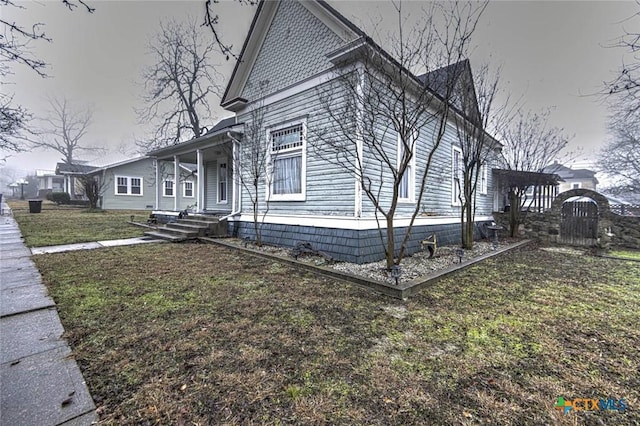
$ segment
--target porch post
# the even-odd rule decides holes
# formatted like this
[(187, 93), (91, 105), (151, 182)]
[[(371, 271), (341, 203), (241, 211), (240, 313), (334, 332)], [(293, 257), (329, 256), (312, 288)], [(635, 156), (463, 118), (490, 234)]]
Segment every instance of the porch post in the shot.
[(156, 158), (155, 165), (155, 180), (156, 184), (155, 187), (155, 210), (161, 210), (160, 204), (162, 187), (163, 183), (161, 179), (160, 166), (160, 160)]
[(174, 211), (178, 211), (182, 209), (180, 209), (180, 163), (178, 155), (174, 155)]
[(197, 211), (204, 212), (205, 208), (205, 177), (204, 162), (203, 153), (201, 149), (197, 149), (197, 207), (198, 205)]
[(239, 180), (239, 162), (237, 156), (238, 155), (237, 148), (237, 142), (232, 139), (232, 158), (231, 162), (232, 168), (232, 191), (231, 210), (232, 212), (236, 210), (237, 201), (239, 192), (238, 190)]

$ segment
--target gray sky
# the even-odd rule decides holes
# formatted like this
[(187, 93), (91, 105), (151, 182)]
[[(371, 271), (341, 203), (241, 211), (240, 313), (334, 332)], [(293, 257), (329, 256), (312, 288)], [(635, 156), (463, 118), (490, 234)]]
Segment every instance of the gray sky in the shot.
[[(598, 149), (606, 139), (607, 110), (599, 98), (590, 95), (602, 89), (602, 81), (611, 80), (622, 63), (624, 50), (604, 47), (638, 21), (624, 21), (638, 11), (636, 2), (588, 1), (493, 1), (485, 12), (474, 37), (476, 48), (471, 56), (472, 65), (487, 61), (503, 65), (503, 80), (514, 97), (522, 96), (528, 109), (554, 107), (553, 124), (564, 128), (568, 134), (575, 135), (571, 143), (573, 147), (582, 146), (585, 154), (581, 165), (594, 158)], [(53, 43), (38, 42), (33, 44), (33, 53), (50, 64), (50, 78), (43, 79), (24, 67), (14, 67), (14, 75), (8, 77), (3, 91), (15, 92), (15, 100), (39, 116), (47, 112), (46, 96), (64, 96), (80, 105), (94, 105), (94, 121), (86, 137), (86, 142), (106, 147), (115, 152), (119, 146), (132, 147), (134, 138), (142, 138), (149, 129), (137, 122), (133, 107), (140, 107), (140, 76), (142, 68), (151, 61), (145, 46), (157, 30), (160, 20), (172, 17), (178, 20), (192, 16), (202, 21), (205, 1), (89, 1), (98, 10), (90, 15), (79, 9), (70, 13), (57, 1), (20, 2), (26, 9), (21, 11), (3, 7), (1, 12), (4, 19), (13, 19), (23, 25), (43, 21), (48, 36), (53, 37)], [(219, 7), (222, 36), (240, 50), (256, 8), (223, 0)], [(329, 1), (331, 5), (366, 31), (372, 23), (391, 16), (388, 1)], [(50, 152), (34, 152), (12, 156), (5, 164), (26, 174), (38, 169), (53, 169), (60, 155)], [(217, 62), (226, 79), (230, 76), (234, 64), (221, 57)], [(232, 114), (218, 109), (216, 113), (218, 118)], [(409, 2), (408, 7), (420, 8), (420, 2)], [(211, 98), (210, 103), (217, 106), (220, 99)]]

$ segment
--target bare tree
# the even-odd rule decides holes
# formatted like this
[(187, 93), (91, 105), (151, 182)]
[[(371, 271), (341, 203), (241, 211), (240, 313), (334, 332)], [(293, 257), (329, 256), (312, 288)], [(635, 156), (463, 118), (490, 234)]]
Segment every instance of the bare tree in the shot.
[(87, 174), (84, 174), (76, 178), (80, 186), (80, 191), (83, 196), (86, 197), (89, 202), (89, 209), (97, 209), (98, 202), (103, 193), (106, 188), (106, 181), (99, 176)]
[[(624, 49), (633, 56), (631, 60), (623, 63), (621, 68), (614, 79), (605, 83), (605, 94), (616, 99), (617, 118), (623, 120), (636, 117), (640, 111), (640, 32), (624, 30), (623, 34), (610, 46)], [(628, 18), (628, 22), (640, 17), (640, 10), (636, 14)], [(640, 0), (636, 0), (636, 4), (639, 10), (640, 8)]]
[(24, 134), (28, 132), (27, 125), (32, 116), (21, 106), (13, 104), (13, 97), (0, 92), (0, 151), (7, 152), (19, 152), (24, 150), (23, 140)]
[(212, 117), (208, 97), (219, 94), (220, 88), (218, 83), (220, 76), (212, 64), (215, 45), (213, 41), (208, 41), (199, 27), (193, 22), (181, 23), (173, 21), (161, 23), (161, 29), (148, 47), (156, 61), (154, 65), (145, 69), (143, 75), (145, 94), (143, 98), (146, 106), (137, 111), (140, 121), (154, 125), (153, 140), (144, 146), (146, 150), (159, 148), (203, 135), (207, 129), (203, 121)]
[[(499, 94), (500, 70), (491, 72), (488, 65), (483, 65), (474, 76), (474, 82), (460, 82), (468, 91), (467, 98), (472, 100), (464, 111), (464, 115), (453, 115), (459, 142), (460, 153), (454, 160), (460, 176), (454, 179), (461, 208), (461, 230), (462, 248), (471, 249), (473, 245), (474, 235), (474, 223), (476, 208), (476, 198), (478, 189), (486, 191), (488, 183), (489, 164), (497, 155), (496, 150), (500, 145), (487, 131), (499, 132), (499, 128), (505, 125), (508, 121), (508, 97), (501, 106), (496, 105), (496, 98)], [(468, 73), (463, 75), (471, 75), (471, 69)]]
[(611, 193), (623, 195), (622, 194), (640, 197), (640, 127), (634, 122), (628, 122), (622, 123), (615, 120), (611, 130), (613, 134), (612, 138), (608, 144), (601, 150), (597, 165), (600, 171), (613, 179), (613, 183), (608, 189)]
[[(205, 14), (204, 23), (201, 25), (208, 27), (212, 33), (216, 44), (220, 52), (225, 56), (227, 61), (231, 58), (239, 61), (239, 56), (234, 50), (233, 45), (225, 43), (217, 26), (218, 26), (220, 19), (219, 15), (214, 10), (215, 5), (219, 4), (221, 0), (205, 0), (204, 4), (205, 8)], [(253, 6), (258, 4), (260, 0), (235, 0), (240, 5), (244, 5)]]
[[(514, 118), (499, 134), (503, 143), (502, 160), (506, 168), (513, 171), (532, 172), (541, 172), (554, 161), (558, 159), (571, 138), (564, 133), (564, 128), (551, 126), (549, 122), (551, 110), (546, 110), (539, 113), (530, 112), (525, 113), (521, 110), (517, 110)], [(510, 218), (510, 233), (513, 238), (516, 234), (521, 221), (521, 208), (526, 200), (526, 192), (531, 184), (519, 182), (509, 186)], [(565, 153), (563, 158), (568, 159), (573, 153)]]
[[(262, 224), (269, 211), (269, 198), (261, 194), (260, 188), (270, 188), (273, 175), (269, 163), (275, 161), (274, 154), (270, 152), (270, 148), (264, 127), (264, 118), (268, 108), (258, 103), (250, 113), (248, 119), (244, 124), (244, 129), (242, 141), (235, 140), (239, 147), (233, 159), (233, 166), (236, 171), (237, 178), (244, 191), (249, 198), (252, 208), (255, 239), (255, 243), (258, 247), (262, 247)], [(266, 93), (267, 82), (262, 82), (257, 92), (261, 94)], [(264, 198), (264, 208), (260, 202)], [(259, 94), (256, 98), (263, 98)]]
[(102, 148), (85, 145), (83, 140), (92, 121), (93, 110), (88, 107), (81, 109), (74, 108), (66, 98), (50, 98), (49, 103), (51, 109), (47, 118), (43, 119), (44, 125), (42, 129), (38, 131), (38, 136), (36, 140), (32, 141), (32, 146), (37, 149), (49, 149), (58, 152), (61, 156), (62, 161), (67, 164), (73, 164), (77, 154), (80, 152), (94, 151), (100, 151)]
[[(52, 42), (51, 38), (46, 35), (43, 23), (35, 23), (25, 26), (0, 15), (0, 84), (5, 85), (7, 75), (12, 75), (11, 64), (18, 64), (27, 67), (42, 77), (46, 77), (45, 71), (47, 64), (41, 59), (33, 55), (30, 49), (30, 44), (37, 41)], [(17, 152), (25, 149), (24, 139), (27, 128), (27, 124), (32, 117), (24, 107), (13, 103), (13, 96), (8, 94), (3, 91), (0, 95), (0, 151)], [(82, 0), (75, 1), (71, 0), (61, 0), (64, 5), (71, 10), (81, 6), (91, 13), (95, 10)], [(8, 8), (25, 9), (24, 3), (11, 0), (0, 0), (0, 6), (4, 11)]]
[[(390, 35), (386, 43), (390, 48), (390, 55), (369, 39), (363, 40), (356, 52), (354, 60), (342, 63), (341, 76), (324, 89), (319, 89), (323, 111), (329, 118), (325, 127), (315, 132), (316, 140), (311, 143), (317, 155), (355, 176), (363, 193), (372, 204), (385, 254), (387, 269), (399, 264), (404, 256), (414, 222), (421, 209), (422, 200), (426, 190), (432, 160), (443, 139), (452, 108), (456, 114), (461, 113), (458, 106), (465, 101), (462, 97), (456, 100), (454, 95), (459, 66), (454, 66), (466, 56), (471, 36), (487, 3), (432, 3), (428, 9), (423, 9), (421, 24), (405, 33), (406, 22), (402, 9), (402, 2), (394, 3), (397, 16), (397, 35)], [(410, 203), (410, 221), (397, 247), (395, 221), (401, 201)], [(416, 77), (410, 70), (427, 70), (422, 78)], [(416, 160), (416, 149), (419, 145), (421, 152), (420, 165)], [(443, 17), (441, 26), (436, 25), (435, 16)]]

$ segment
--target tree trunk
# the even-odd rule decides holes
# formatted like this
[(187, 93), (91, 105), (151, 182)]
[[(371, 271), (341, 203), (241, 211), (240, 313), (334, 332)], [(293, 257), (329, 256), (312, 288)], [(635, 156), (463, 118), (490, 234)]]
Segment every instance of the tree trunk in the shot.
[(509, 216), (510, 232), (510, 237), (516, 237), (520, 223), (520, 197), (516, 191), (510, 191), (509, 195), (510, 203), (510, 212)]
[(387, 230), (386, 234), (387, 234), (386, 264), (387, 270), (392, 270), (391, 269), (395, 264), (394, 251), (395, 253), (394, 229), (393, 227), (394, 223), (393, 218), (393, 213), (386, 217)]

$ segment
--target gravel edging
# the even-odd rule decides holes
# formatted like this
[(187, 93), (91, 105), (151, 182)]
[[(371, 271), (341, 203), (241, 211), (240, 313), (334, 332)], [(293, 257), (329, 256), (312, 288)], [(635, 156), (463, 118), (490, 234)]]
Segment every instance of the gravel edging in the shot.
[(441, 279), (457, 271), (512, 249), (523, 246), (531, 242), (531, 240), (524, 240), (489, 252), (460, 263), (435, 271), (431, 274), (402, 282), (396, 285), (338, 270), (328, 266), (316, 265), (312, 263), (296, 260), (271, 253), (243, 246), (220, 239), (207, 237), (199, 237), (200, 241), (219, 245), (244, 252), (257, 257), (278, 261), (289, 265), (293, 267), (313, 272), (328, 277), (356, 284), (395, 298), (404, 300), (416, 293), (429, 284)]

